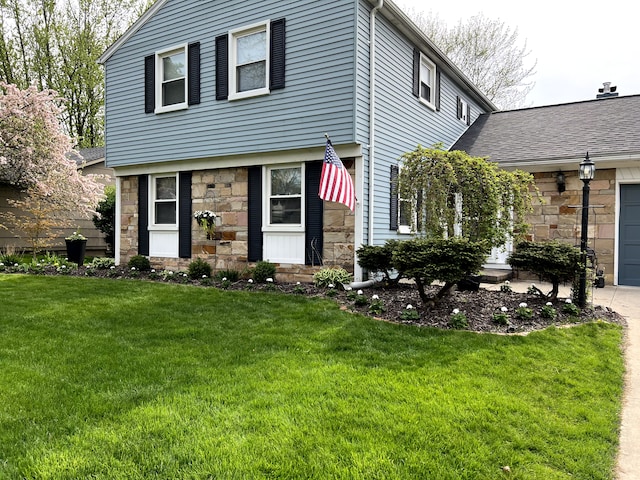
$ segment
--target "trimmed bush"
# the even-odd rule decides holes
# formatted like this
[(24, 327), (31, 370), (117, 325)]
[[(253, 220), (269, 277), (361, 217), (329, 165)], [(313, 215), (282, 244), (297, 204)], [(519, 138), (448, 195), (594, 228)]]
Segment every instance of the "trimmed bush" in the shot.
[(142, 255), (134, 255), (129, 261), (127, 265), (130, 269), (134, 268), (138, 271), (149, 271), (151, 268), (150, 262), (148, 258)]
[(268, 277), (275, 281), (276, 268), (274, 264), (267, 261), (258, 261), (253, 269), (252, 274), (253, 280), (259, 283), (265, 283)]
[[(479, 271), (485, 260), (487, 253), (486, 242), (472, 242), (463, 238), (435, 239), (416, 238), (411, 240), (400, 242), (393, 252), (393, 264), (398, 270), (406, 273), (407, 277), (414, 280), (418, 289), (421, 300), (427, 305), (435, 303), (441, 298), (458, 282)], [(438, 279), (445, 284), (434, 297), (427, 296), (425, 288)]]
[(508, 257), (508, 263), (513, 269), (529, 271), (537, 275), (542, 280), (552, 283), (552, 291), (545, 296), (550, 299), (557, 298), (560, 283), (572, 282), (580, 271), (580, 250), (574, 246), (556, 241), (534, 242), (527, 241), (519, 243), (514, 252)]
[(190, 278), (192, 279), (211, 278), (212, 269), (211, 265), (202, 259), (202, 258), (198, 258), (190, 263), (187, 271)]
[(356, 250), (359, 265), (371, 273), (382, 273), (386, 281), (392, 284), (397, 284), (399, 280), (403, 277), (402, 272), (398, 271), (394, 277), (391, 277), (395, 270), (392, 261), (392, 256), (395, 249), (400, 242), (396, 240), (388, 240), (383, 246), (364, 245)]

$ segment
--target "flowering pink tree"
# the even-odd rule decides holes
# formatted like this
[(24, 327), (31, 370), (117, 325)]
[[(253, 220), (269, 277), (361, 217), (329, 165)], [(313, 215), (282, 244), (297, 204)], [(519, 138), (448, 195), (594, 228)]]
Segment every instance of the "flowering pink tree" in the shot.
[[(23, 90), (13, 85), (0, 83), (0, 182), (17, 188), (22, 192), (19, 200), (9, 200), (15, 211), (2, 215), (4, 220), (16, 234), (26, 236), (29, 240), (35, 257), (37, 252), (48, 245), (54, 229), (69, 226), (73, 214), (78, 213), (89, 219), (95, 211), (95, 207), (102, 196), (103, 186), (97, 182), (93, 176), (84, 176), (78, 171), (76, 162), (68, 156), (73, 149), (72, 140), (63, 130), (59, 120), (61, 112), (60, 99), (52, 90), (39, 91), (33, 86)], [(5, 229), (9, 226), (1, 224)]]

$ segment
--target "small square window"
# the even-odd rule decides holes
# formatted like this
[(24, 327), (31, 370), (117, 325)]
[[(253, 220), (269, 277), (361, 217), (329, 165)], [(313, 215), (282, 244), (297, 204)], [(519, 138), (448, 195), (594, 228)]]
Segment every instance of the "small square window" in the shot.
[(269, 22), (265, 22), (229, 32), (229, 57), (230, 61), (229, 70), (229, 84), (230, 88), (229, 95), (230, 100), (269, 93)]
[(186, 45), (156, 54), (156, 113), (170, 111), (187, 108), (187, 64)]
[(304, 231), (305, 215), (305, 205), (304, 164), (287, 165), (264, 167), (265, 179), (264, 187), (265, 199), (263, 206), (264, 231), (277, 232), (297, 232)]
[(301, 167), (293, 167), (291, 168), (271, 168), (269, 178), (269, 223), (273, 225), (276, 224), (301, 225), (302, 221), (302, 194)]
[(425, 55), (421, 53), (420, 58), (419, 99), (435, 110), (435, 94), (436, 96), (435, 87), (436, 67), (434, 63), (428, 59)]

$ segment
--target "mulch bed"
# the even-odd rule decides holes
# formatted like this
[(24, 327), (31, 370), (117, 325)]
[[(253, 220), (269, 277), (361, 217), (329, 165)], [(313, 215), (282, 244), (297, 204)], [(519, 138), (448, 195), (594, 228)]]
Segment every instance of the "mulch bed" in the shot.
[[(168, 279), (157, 274), (145, 272), (133, 272), (121, 267), (108, 270), (90, 270), (85, 268), (68, 271), (64, 275), (106, 277), (115, 279), (128, 278), (197, 285), (228, 290), (275, 291), (296, 295), (331, 298), (343, 309), (393, 323), (448, 329), (452, 329), (450, 322), (453, 310), (457, 309), (466, 316), (468, 323), (466, 330), (477, 332), (510, 333), (526, 333), (554, 326), (572, 325), (600, 320), (625, 326), (625, 318), (607, 307), (594, 306), (583, 309), (578, 316), (563, 313), (564, 297), (552, 302), (557, 314), (556, 318), (546, 318), (540, 313), (548, 300), (537, 295), (481, 289), (477, 291), (454, 291), (433, 307), (427, 308), (422, 304), (415, 286), (404, 283), (394, 286), (386, 286), (380, 283), (362, 290), (361, 298), (357, 301), (358, 294), (340, 289), (321, 289), (309, 284), (270, 283), (266, 284), (251, 283), (245, 279), (234, 282), (223, 282), (211, 279), (191, 280), (185, 274), (177, 273)], [(504, 326), (493, 321), (493, 314), (500, 311), (501, 307), (507, 307), (508, 323)], [(532, 317), (528, 319), (517, 318), (516, 310), (521, 303), (525, 303), (532, 311)], [(417, 318), (406, 319), (407, 305), (411, 305), (417, 312)], [(39, 273), (47, 275), (61, 274), (54, 268), (48, 267)], [(372, 301), (381, 305), (382, 309), (371, 309)], [(431, 293), (435, 293), (438, 287), (432, 287)]]

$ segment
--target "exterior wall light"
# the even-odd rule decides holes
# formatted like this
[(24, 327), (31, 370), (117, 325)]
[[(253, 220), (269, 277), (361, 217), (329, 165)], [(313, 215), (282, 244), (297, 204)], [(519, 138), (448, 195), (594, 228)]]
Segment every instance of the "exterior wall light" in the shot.
[(561, 193), (565, 191), (566, 187), (566, 178), (563, 172), (559, 171), (556, 175), (557, 188), (559, 193)]

